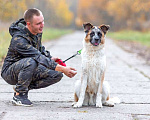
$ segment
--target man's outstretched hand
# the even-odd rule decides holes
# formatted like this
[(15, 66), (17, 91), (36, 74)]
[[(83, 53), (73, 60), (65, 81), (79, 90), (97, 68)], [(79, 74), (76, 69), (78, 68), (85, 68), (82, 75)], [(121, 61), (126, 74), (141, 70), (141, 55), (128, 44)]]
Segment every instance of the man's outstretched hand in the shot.
[(71, 67), (65, 67), (65, 68), (63, 73), (67, 76), (71, 78), (75, 76), (77, 74), (76, 69), (75, 69)]
[(69, 67), (65, 67), (58, 64), (57, 65), (55, 69), (57, 71), (59, 71), (63, 73), (67, 76), (71, 78), (75, 76), (77, 73), (75, 68)]

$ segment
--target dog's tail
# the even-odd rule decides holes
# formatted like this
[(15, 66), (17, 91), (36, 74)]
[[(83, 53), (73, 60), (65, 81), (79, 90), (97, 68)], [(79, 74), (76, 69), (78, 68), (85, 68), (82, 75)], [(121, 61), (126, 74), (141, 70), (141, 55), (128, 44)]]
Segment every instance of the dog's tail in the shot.
[(122, 102), (121, 101), (118, 97), (114, 97), (112, 98), (111, 98), (107, 101), (114, 103), (114, 104), (118, 104)]

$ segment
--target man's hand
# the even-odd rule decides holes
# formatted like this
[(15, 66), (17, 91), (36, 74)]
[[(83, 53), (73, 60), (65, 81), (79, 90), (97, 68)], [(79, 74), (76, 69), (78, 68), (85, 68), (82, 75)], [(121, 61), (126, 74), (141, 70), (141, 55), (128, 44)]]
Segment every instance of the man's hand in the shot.
[(77, 70), (71, 67), (65, 67), (65, 68), (63, 72), (65, 75), (71, 78), (75, 76), (77, 73), (78, 72), (74, 72)]
[(58, 64), (57, 65), (55, 69), (57, 71), (59, 71), (63, 73), (67, 76), (71, 78), (75, 76), (77, 74), (76, 69), (75, 69), (71, 67), (65, 67)]

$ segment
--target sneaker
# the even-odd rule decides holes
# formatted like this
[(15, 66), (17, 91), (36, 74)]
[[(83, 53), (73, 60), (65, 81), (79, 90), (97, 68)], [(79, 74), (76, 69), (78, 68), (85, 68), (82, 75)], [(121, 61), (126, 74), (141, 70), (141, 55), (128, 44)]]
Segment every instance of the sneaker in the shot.
[(28, 95), (27, 94), (29, 93), (21, 93), (18, 95), (13, 97), (12, 104), (20, 106), (32, 106), (33, 105), (31, 101), (28, 99)]

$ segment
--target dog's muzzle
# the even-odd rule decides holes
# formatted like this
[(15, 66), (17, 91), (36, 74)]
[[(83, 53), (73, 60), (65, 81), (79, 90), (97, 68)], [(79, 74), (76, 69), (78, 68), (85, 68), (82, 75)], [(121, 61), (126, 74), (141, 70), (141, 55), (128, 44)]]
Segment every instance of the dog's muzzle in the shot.
[(97, 46), (101, 43), (101, 39), (93, 39), (90, 41), (93, 46)]

